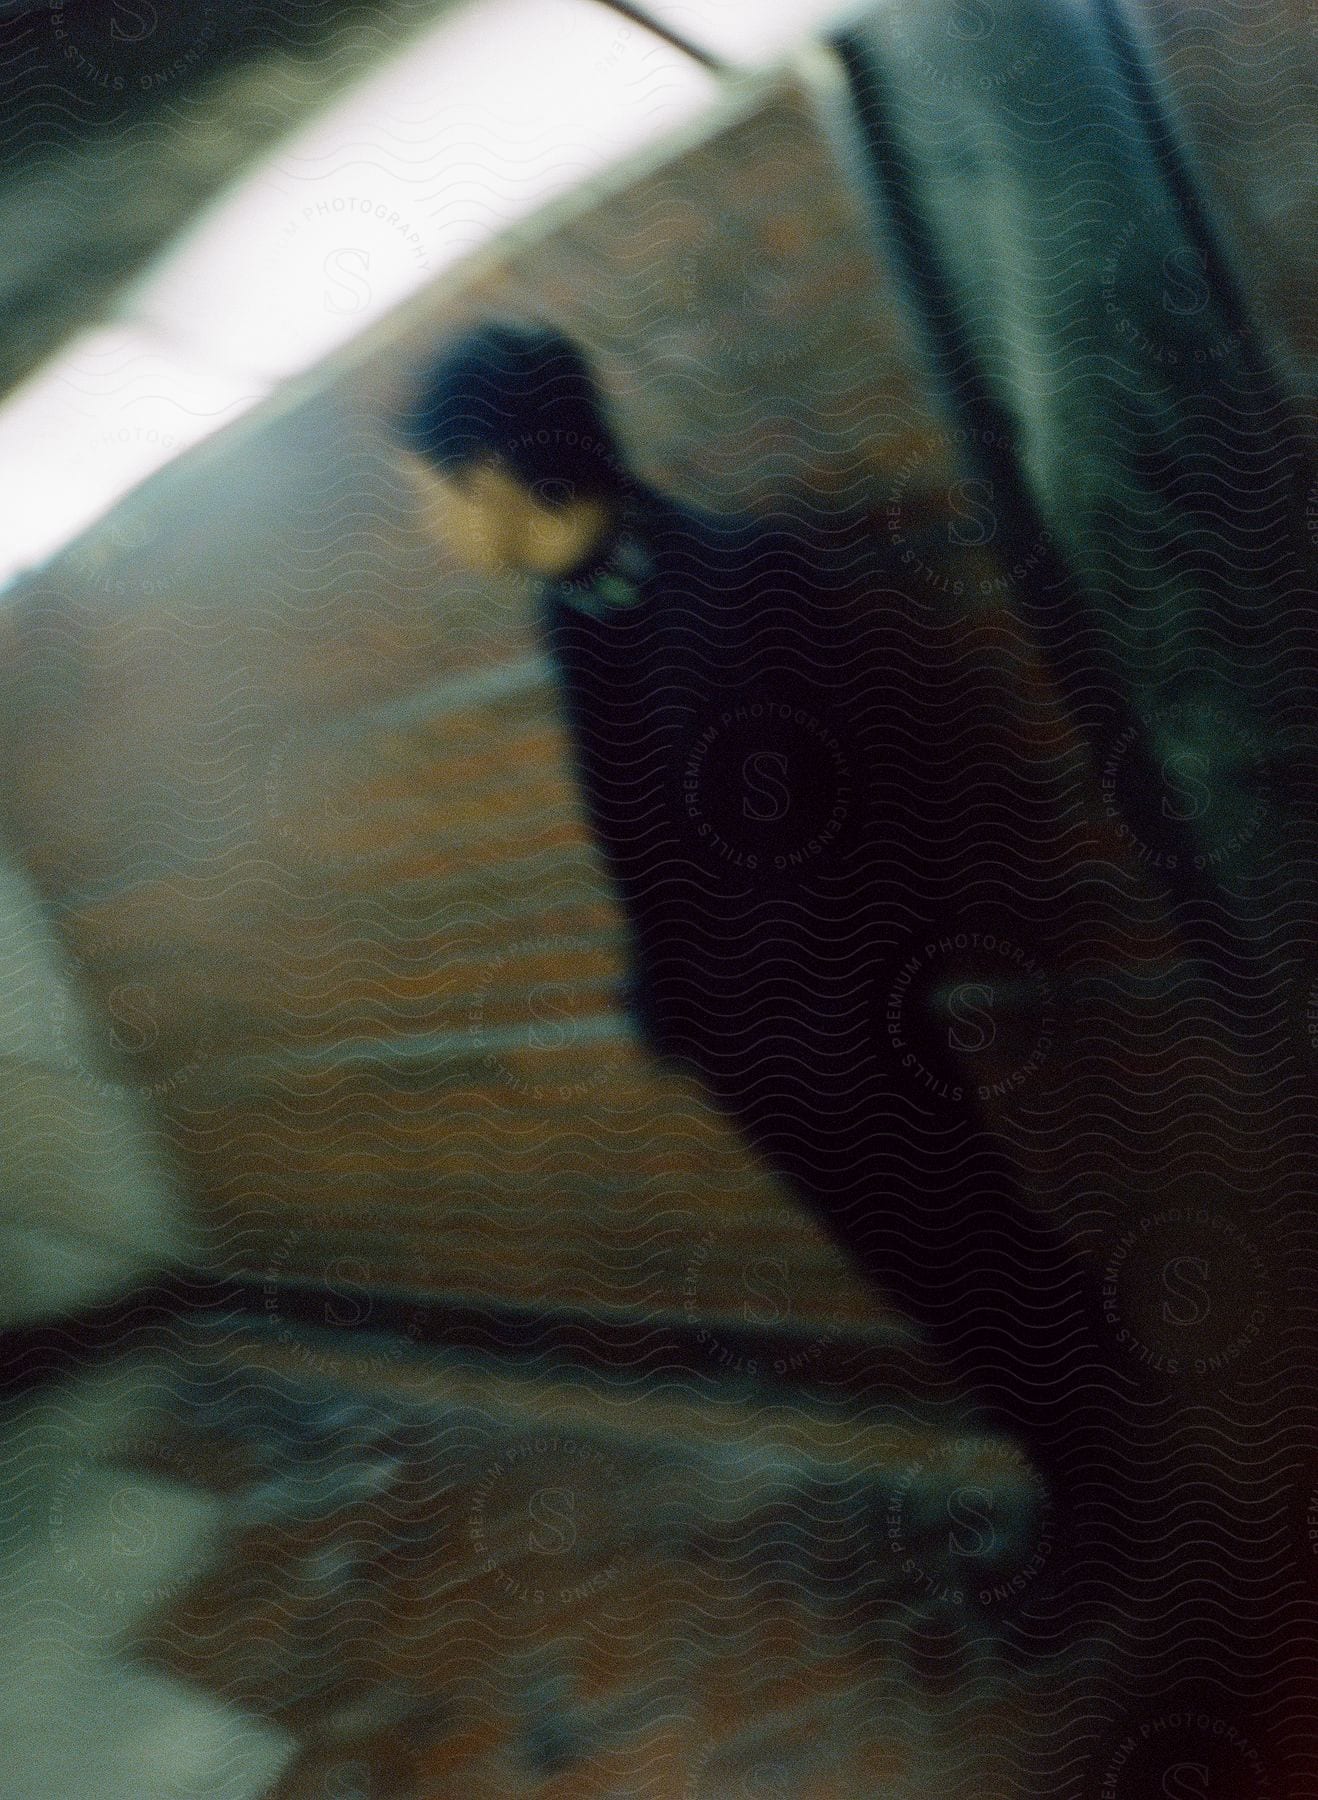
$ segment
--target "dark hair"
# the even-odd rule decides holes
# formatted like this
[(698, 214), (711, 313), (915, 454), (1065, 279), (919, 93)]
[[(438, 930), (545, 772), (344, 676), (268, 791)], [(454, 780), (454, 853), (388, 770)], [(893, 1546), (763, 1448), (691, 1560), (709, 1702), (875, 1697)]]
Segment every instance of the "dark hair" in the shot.
[(571, 341), (552, 329), (491, 323), (472, 328), (444, 346), (425, 370), (411, 406), (397, 417), (398, 432), (407, 447), (442, 471), (455, 472), (494, 458), (550, 505), (584, 495), (613, 497), (634, 486), (608, 424), (596, 381), (582, 353)]

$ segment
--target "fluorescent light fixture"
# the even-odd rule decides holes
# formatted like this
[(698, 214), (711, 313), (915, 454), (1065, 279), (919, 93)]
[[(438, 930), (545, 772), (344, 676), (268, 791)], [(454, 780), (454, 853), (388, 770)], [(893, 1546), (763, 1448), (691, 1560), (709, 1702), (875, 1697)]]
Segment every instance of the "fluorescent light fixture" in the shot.
[(487, 0), (449, 21), (304, 131), (194, 230), (134, 298), (131, 315), (222, 366), (272, 382), (300, 373), (511, 225), (709, 105), (719, 85), (706, 71), (647, 32), (588, 0)]
[(14, 393), (0, 412), (0, 467), (4, 468), (5, 512), (0, 583), (25, 568), (39, 564), (106, 513), (124, 495), (185, 450), (228, 423), (261, 397), (258, 387), (212, 371), (192, 355), (174, 351), (149, 334), (129, 325), (87, 333)]
[(837, 0), (638, 0), (644, 11), (695, 46), (732, 65), (747, 68), (763, 65), (792, 51), (820, 27), (833, 24), (843, 10)]

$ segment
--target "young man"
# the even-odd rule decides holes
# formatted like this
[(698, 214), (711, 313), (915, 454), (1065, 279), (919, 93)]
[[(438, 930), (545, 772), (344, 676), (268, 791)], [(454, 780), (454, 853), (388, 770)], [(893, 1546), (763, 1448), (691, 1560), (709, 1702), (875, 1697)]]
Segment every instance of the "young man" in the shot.
[(554, 332), (486, 324), (443, 348), (400, 427), (431, 524), (471, 565), (533, 579), (589, 819), (615, 884), (631, 939), (630, 1007), (650, 1048), (694, 1071), (758, 1153), (883, 1291), (911, 1314), (943, 1357), (949, 1385), (978, 1398), (990, 1422), (1022, 1436), (1060, 1503), (1074, 1473), (1061, 1451), (1080, 1421), (1068, 1374), (1097, 1338), (1093, 1290), (1055, 1229), (1023, 1203), (982, 1125), (938, 995), (955, 971), (928, 947), (995, 926), (1019, 909), (1002, 847), (1028, 833), (1033, 798), (1007, 784), (987, 726), (992, 680), (966, 651), (951, 604), (912, 595), (893, 550), (815, 520), (720, 518), (657, 494), (628, 467), (581, 352)]

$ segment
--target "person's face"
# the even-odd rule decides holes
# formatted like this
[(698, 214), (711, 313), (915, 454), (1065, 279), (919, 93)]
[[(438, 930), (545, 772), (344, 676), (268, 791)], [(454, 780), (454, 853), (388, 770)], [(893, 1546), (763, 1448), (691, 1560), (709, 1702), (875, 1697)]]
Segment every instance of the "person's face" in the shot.
[(608, 527), (611, 511), (605, 502), (587, 496), (552, 505), (496, 462), (486, 462), (456, 473), (441, 473), (419, 458), (408, 457), (410, 472), (420, 498), (424, 529), (465, 566), (490, 575), (521, 574), (548, 578), (565, 574), (591, 553)]

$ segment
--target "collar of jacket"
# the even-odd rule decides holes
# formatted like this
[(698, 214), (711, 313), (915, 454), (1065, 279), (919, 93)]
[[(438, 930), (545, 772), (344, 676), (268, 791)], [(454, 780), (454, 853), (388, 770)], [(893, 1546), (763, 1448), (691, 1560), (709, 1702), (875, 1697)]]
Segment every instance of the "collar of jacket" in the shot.
[(650, 541), (650, 509), (643, 496), (629, 496), (622, 504), (608, 539), (571, 573), (544, 583), (546, 597), (600, 619), (637, 605), (643, 599), (657, 569)]

